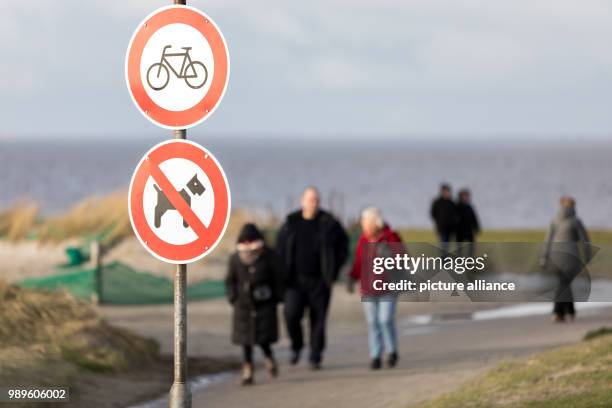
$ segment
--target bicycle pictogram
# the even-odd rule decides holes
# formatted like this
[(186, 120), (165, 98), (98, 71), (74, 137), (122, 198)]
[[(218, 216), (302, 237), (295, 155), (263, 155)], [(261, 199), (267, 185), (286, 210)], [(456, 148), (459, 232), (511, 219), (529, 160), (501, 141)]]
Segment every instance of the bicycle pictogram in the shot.
[[(208, 76), (208, 71), (205, 65), (199, 61), (192, 61), (190, 53), (192, 47), (181, 47), (185, 52), (175, 53), (166, 52), (172, 45), (166, 45), (163, 49), (160, 61), (151, 65), (147, 71), (147, 83), (153, 90), (158, 91), (163, 89), (168, 85), (170, 78), (170, 70), (178, 79), (184, 79), (186, 84), (193, 89), (199, 89), (207, 82)], [(183, 59), (180, 70), (177, 72), (167, 58), (169, 57), (183, 57)]]

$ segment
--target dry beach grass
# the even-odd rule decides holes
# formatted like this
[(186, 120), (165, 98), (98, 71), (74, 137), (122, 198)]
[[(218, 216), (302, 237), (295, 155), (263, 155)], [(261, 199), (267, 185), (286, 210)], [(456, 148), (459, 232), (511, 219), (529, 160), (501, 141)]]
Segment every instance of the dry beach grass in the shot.
[(420, 406), (424, 408), (469, 407), (526, 407), (559, 408), (600, 407), (609, 406), (612, 399), (612, 337), (609, 330), (600, 330), (598, 334), (587, 335), (583, 342), (532, 355), (528, 358), (502, 363), (495, 368), (461, 386), (455, 391), (444, 395)]
[[(18, 242), (32, 237), (42, 243), (57, 243), (76, 237), (99, 236), (103, 243), (113, 245), (133, 235), (128, 216), (127, 195), (126, 191), (118, 191), (104, 196), (93, 196), (78, 203), (64, 213), (47, 216), (40, 215), (40, 205), (32, 202), (18, 202), (7, 208), (0, 210), (0, 237), (13, 242)], [(545, 234), (544, 229), (485, 229), (479, 237), (480, 242), (542, 242)], [(281, 220), (269, 213), (262, 213), (245, 209), (237, 209), (232, 212), (227, 232), (228, 236), (235, 237), (240, 227), (246, 222), (255, 222), (268, 230), (279, 226)], [(436, 237), (431, 229), (399, 227), (400, 231), (406, 242), (436, 242)], [(589, 230), (592, 242), (603, 243), (612, 243), (612, 231), (601, 229)]]
[[(88, 241), (95, 239), (100, 241), (105, 250), (105, 262), (121, 261), (136, 269), (168, 277), (168, 266), (152, 257), (143, 249), (135, 238), (130, 225), (127, 207), (127, 195), (123, 190), (103, 196), (95, 196), (84, 200), (63, 213), (41, 216), (38, 203), (22, 202), (0, 211), (0, 268), (3, 272), (3, 278), (11, 282), (33, 277), (55, 274), (54, 266), (64, 261), (63, 250), (69, 246), (86, 246)], [(205, 278), (220, 279), (224, 274), (227, 256), (234, 250), (235, 240), (242, 225), (247, 222), (255, 222), (267, 231), (271, 242), (280, 223), (280, 219), (269, 213), (263, 213), (246, 209), (235, 209), (232, 213), (226, 234), (212, 255), (196, 263), (190, 268), (189, 281), (194, 282)], [(545, 235), (544, 229), (496, 230), (485, 229), (478, 238), (479, 242), (508, 242), (541, 243)], [(589, 230), (593, 242), (603, 249), (592, 265), (593, 276), (611, 278), (606, 266), (612, 259), (612, 230)], [(413, 228), (398, 228), (406, 243), (435, 242), (436, 238), (431, 229)]]
[[(71, 406), (96, 407), (124, 406), (154, 397), (167, 391), (170, 385), (172, 365), (169, 357), (160, 354), (157, 342), (137, 335), (126, 329), (112, 326), (98, 316), (97, 311), (91, 306), (75, 299), (70, 294), (30, 290), (0, 282), (0, 365), (0, 384), (16, 386), (69, 387)], [(211, 358), (201, 357), (190, 360), (190, 372), (195, 375), (232, 369), (237, 366), (233, 361), (225, 358)]]
[[(150, 256), (140, 245), (135, 238), (129, 221), (126, 191), (120, 191), (101, 197), (92, 197), (82, 201), (63, 213), (44, 216), (40, 214), (38, 205), (34, 203), (18, 203), (0, 211), (0, 270), (4, 272), (2, 278), (11, 282), (16, 282), (26, 278), (45, 276), (56, 273), (53, 267), (65, 261), (64, 249), (69, 246), (86, 246), (89, 240), (99, 240), (105, 252), (104, 262), (119, 260), (137, 269), (168, 277), (170, 270), (167, 265)], [(190, 283), (204, 278), (217, 279), (223, 275), (227, 257), (234, 249), (235, 240), (242, 225), (247, 222), (255, 222), (265, 228), (271, 228), (278, 225), (278, 220), (270, 215), (247, 210), (237, 209), (232, 212), (226, 233), (213, 254), (195, 264), (189, 275)]]

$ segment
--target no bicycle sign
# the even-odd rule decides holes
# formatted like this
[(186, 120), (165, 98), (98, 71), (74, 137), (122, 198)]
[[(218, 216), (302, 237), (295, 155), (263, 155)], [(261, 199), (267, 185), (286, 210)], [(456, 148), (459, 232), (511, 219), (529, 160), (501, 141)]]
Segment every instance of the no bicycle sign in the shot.
[(156, 125), (169, 129), (187, 129), (200, 123), (210, 116), (221, 100), (226, 90), (230, 71), (229, 55), (223, 35), (214, 22), (205, 14), (196, 8), (185, 6), (169, 6), (158, 9), (149, 15), (139, 24), (130, 41), (126, 55), (125, 70), (126, 82), (133, 101), (143, 115)]
[(184, 140), (170, 140), (157, 145), (147, 152), (138, 165), (131, 180), (129, 194), (129, 214), (133, 229), (143, 246), (155, 257), (166, 262), (178, 264), (193, 262), (207, 255), (217, 244), (225, 231), (229, 220), (231, 201), (229, 186), (224, 171), (214, 157), (203, 147), (193, 142)]

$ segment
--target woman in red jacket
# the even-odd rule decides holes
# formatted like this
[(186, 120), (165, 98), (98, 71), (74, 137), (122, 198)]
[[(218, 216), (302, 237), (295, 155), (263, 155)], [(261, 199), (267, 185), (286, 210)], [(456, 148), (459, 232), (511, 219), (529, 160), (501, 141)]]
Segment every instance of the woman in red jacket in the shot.
[[(362, 233), (358, 241), (353, 264), (350, 274), (351, 282), (359, 280), (366, 319), (368, 324), (368, 333), (371, 364), (371, 369), (380, 369), (382, 364), (383, 346), (387, 354), (387, 367), (394, 367), (398, 361), (398, 352), (395, 319), (396, 304), (397, 296), (392, 294), (386, 294), (374, 291), (372, 284), (373, 280), (380, 279), (384, 275), (373, 275), (371, 265), (362, 265), (367, 251), (371, 251), (375, 253), (368, 253), (367, 259), (368, 263), (376, 256), (391, 256), (402, 247), (400, 236), (384, 222), (380, 210), (374, 207), (369, 207), (361, 212), (361, 223)], [(362, 273), (364, 267), (368, 268), (368, 273)], [(389, 243), (397, 245), (384, 245)]]

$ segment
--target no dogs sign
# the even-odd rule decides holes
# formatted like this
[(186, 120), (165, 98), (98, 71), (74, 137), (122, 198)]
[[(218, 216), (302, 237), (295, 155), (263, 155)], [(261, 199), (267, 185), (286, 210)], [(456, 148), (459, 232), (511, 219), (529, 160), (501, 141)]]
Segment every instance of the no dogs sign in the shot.
[(125, 71), (126, 80), (132, 99), (142, 114), (156, 125), (169, 129), (186, 129), (196, 125), (209, 117), (221, 101), (226, 89), (230, 71), (229, 56), (225, 40), (215, 23), (205, 14), (196, 8), (185, 6), (169, 6), (158, 9), (145, 18), (139, 25), (133, 35), (126, 54)]
[(142, 158), (133, 175), (130, 185), (128, 206), (131, 224), (139, 240), (152, 255), (163, 261), (176, 264), (193, 262), (207, 255), (217, 245), (224, 233), (229, 220), (231, 203), (230, 190), (224, 171), (214, 157), (203, 147), (193, 142), (184, 140), (170, 140), (156, 145)]

